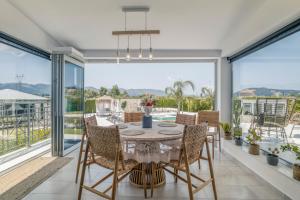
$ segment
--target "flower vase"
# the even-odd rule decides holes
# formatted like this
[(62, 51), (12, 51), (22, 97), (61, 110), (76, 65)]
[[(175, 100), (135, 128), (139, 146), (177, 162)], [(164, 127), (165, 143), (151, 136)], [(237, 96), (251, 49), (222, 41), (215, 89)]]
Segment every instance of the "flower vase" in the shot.
[(144, 106), (144, 110), (145, 114), (143, 117), (142, 126), (144, 128), (152, 128), (152, 116), (150, 114), (152, 110), (152, 106)]

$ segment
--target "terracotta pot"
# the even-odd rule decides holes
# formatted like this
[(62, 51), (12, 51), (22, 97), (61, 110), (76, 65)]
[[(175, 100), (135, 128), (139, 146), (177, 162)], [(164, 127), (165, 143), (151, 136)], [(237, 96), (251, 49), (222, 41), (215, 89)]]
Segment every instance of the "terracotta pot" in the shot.
[(293, 167), (293, 178), (299, 181), (300, 181), (300, 164), (294, 164)]
[(224, 139), (227, 140), (232, 140), (231, 132), (225, 132)]
[(260, 153), (260, 146), (257, 144), (250, 144), (249, 149), (249, 154), (255, 155), (259, 155)]

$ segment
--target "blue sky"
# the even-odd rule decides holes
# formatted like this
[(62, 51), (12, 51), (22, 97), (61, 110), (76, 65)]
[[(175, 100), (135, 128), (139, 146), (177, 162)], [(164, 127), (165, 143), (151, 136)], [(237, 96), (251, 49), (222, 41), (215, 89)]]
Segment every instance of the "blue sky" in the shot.
[(289, 89), (300, 90), (300, 32), (298, 32), (283, 39), (249, 55), (233, 63), (233, 91), (235, 92), (245, 88), (256, 87), (265, 87), (275, 89)]
[(51, 82), (51, 61), (47, 60), (20, 50), (14, 48), (1, 43), (0, 44), (0, 71), (1, 69), (0, 77), (0, 83), (10, 83), (18, 81), (16, 77), (18, 75), (23, 75), (22, 82), (25, 83), (35, 84), (39, 83), (50, 84)]
[(98, 88), (102, 86), (110, 88), (115, 84), (122, 88), (129, 89), (142, 89), (147, 88), (164, 90), (167, 87), (172, 85), (175, 80), (189, 80), (193, 81), (196, 87), (195, 93), (190, 89), (186, 89), (186, 94), (194, 94), (199, 95), (202, 87), (207, 87), (214, 88), (214, 63), (145, 63), (135, 64), (131, 63), (125, 64), (87, 64), (85, 68), (85, 86), (90, 86)]

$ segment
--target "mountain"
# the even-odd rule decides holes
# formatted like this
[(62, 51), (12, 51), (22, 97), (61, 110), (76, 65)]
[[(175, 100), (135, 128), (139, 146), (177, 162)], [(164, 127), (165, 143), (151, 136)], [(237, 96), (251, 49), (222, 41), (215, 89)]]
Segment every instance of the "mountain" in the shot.
[(165, 96), (165, 92), (163, 90), (153, 89), (128, 89), (126, 90), (129, 96), (140, 96), (145, 94), (149, 94), (157, 96)]
[(243, 89), (239, 91), (234, 93), (234, 96), (299, 96), (300, 94), (300, 90), (276, 89), (267, 88), (261, 87), (263, 88), (249, 88)]
[(50, 96), (51, 94), (51, 85), (47, 84), (35, 84), (21, 83), (23, 84), (15, 83), (0, 83), (0, 90), (3, 89), (11, 89), (20, 91), (31, 94), (41, 96)]
[[(140, 96), (146, 94), (151, 94), (157, 96), (165, 96), (165, 92), (163, 90), (153, 89), (129, 89), (119, 88), (120, 92), (122, 93), (126, 91), (127, 92), (129, 96), (133, 97), (136, 96)], [(85, 87), (86, 90), (89, 90), (98, 92), (99, 90), (94, 87)], [(109, 87), (108, 90), (110, 90)]]

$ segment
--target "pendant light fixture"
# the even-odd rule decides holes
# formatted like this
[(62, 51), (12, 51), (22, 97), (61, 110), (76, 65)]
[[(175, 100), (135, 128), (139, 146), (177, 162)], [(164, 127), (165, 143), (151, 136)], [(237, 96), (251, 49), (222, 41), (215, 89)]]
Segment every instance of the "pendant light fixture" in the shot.
[(142, 35), (140, 35), (140, 42), (139, 55), (138, 54), (139, 59), (141, 59), (143, 55), (142, 54), (142, 49), (141, 45), (142, 47), (141, 42)]
[(119, 55), (120, 57), (119, 46), (119, 35), (117, 38), (117, 64), (121, 63), (120, 62), (120, 58)]
[[(139, 44), (138, 59), (142, 59), (143, 58), (142, 39), (143, 35), (148, 35), (150, 39), (149, 55), (148, 59), (151, 60), (153, 59), (153, 55), (152, 44), (151, 38), (153, 34), (160, 34), (160, 30), (148, 30), (147, 23), (147, 14), (150, 10), (149, 7), (143, 7), (145, 6), (140, 7), (133, 6), (129, 7), (123, 7), (122, 10), (124, 13), (124, 21), (125, 29), (120, 31), (112, 31), (112, 35), (117, 37), (118, 42), (117, 55), (117, 62), (119, 65), (120, 59), (119, 39), (119, 36), (123, 36), (121, 35), (127, 36), (127, 46), (125, 60), (129, 61), (133, 58), (130, 54), (130, 38), (128, 38), (132, 35), (139, 35)], [(127, 30), (127, 12), (144, 12), (145, 14), (145, 25), (144, 29), (138, 30)]]
[(151, 35), (150, 36), (150, 42), (149, 55), (149, 60), (152, 60), (153, 58), (152, 46)]
[(129, 44), (129, 34), (128, 36), (128, 41), (126, 53), (126, 60), (129, 61), (130, 61), (131, 57), (130, 58)]

